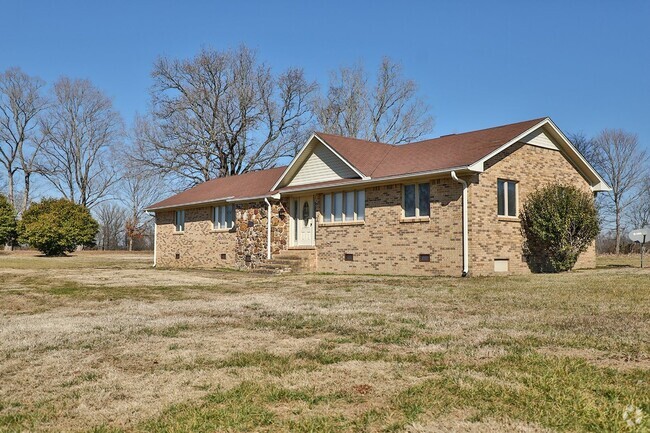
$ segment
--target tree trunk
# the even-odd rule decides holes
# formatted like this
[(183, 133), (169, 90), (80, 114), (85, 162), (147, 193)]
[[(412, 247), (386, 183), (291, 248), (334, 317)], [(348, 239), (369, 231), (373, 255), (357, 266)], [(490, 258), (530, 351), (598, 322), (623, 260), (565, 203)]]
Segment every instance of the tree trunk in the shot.
[(14, 194), (15, 196), (14, 185), (13, 170), (10, 168), (8, 171), (8, 199), (11, 204), (15, 209), (15, 203), (14, 201), (15, 199)]
[(130, 253), (133, 249), (133, 237), (129, 236), (128, 241), (128, 250)]
[(616, 241), (615, 251), (616, 255), (620, 255), (621, 233), (621, 210), (617, 208), (616, 209), (615, 211), (616, 215), (615, 214), (616, 221), (615, 223)]
[(30, 187), (30, 173), (25, 173), (24, 178), (24, 191), (22, 207), (22, 212), (26, 212), (29, 203)]

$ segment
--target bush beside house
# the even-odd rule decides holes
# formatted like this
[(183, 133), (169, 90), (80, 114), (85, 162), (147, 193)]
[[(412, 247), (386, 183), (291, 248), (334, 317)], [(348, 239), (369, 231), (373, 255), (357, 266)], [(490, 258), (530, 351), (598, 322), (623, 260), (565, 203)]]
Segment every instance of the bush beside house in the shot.
[(520, 215), (522, 226), (522, 233), (525, 239), (524, 247), (529, 257), (529, 264), (533, 272), (559, 272), (571, 270), (575, 264), (579, 255), (589, 247), (595, 239), (599, 232), (599, 219), (592, 195), (573, 186), (556, 184), (552, 184), (530, 194)]

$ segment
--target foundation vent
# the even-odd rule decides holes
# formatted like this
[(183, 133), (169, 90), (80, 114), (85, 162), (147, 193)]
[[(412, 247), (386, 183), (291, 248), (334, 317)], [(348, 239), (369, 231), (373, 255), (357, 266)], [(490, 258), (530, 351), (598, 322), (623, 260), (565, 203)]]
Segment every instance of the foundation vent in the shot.
[(494, 262), (494, 272), (509, 272), (509, 259), (495, 259)]

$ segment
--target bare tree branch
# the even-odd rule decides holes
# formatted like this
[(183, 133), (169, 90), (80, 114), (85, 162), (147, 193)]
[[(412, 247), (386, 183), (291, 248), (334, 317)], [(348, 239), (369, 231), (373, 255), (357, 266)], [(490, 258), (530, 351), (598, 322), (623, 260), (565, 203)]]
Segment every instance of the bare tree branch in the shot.
[(616, 245), (616, 255), (620, 252), (623, 218), (626, 209), (638, 196), (643, 191), (640, 187), (647, 174), (647, 167), (648, 157), (646, 152), (640, 148), (637, 135), (629, 133), (619, 129), (604, 129), (593, 141), (595, 166), (613, 190), (605, 197), (607, 209), (613, 215), (615, 227)]
[(378, 70), (374, 86), (369, 87), (367, 74), (362, 66), (342, 67), (330, 76), (330, 83), (326, 96), (316, 101), (314, 108), (319, 127), (326, 132), (392, 144), (399, 144), (415, 141), (431, 131), (434, 123), (432, 116), (428, 114), (429, 108), (417, 95), (417, 87), (416, 82), (402, 78), (402, 66), (384, 57)]
[[(38, 117), (46, 107), (47, 101), (42, 95), (42, 89), (45, 84), (41, 79), (28, 75), (18, 68), (10, 68), (0, 75), (0, 162), (4, 166), (8, 183), (8, 198), (15, 208), (23, 210), (27, 207), (30, 199), (30, 182), (31, 176), (36, 170), (35, 162), (40, 150), (42, 143), (36, 133)], [(14, 177), (19, 170), (23, 171), (24, 188), (22, 192), (22, 198), (21, 207), (17, 204)]]
[(120, 116), (113, 108), (111, 100), (86, 80), (74, 80), (64, 77), (55, 82), (53, 103), (42, 124), (42, 131), (44, 138), (42, 149), (45, 159), (43, 174), (60, 193), (70, 200), (81, 204), (89, 208), (107, 199), (111, 188), (119, 179), (118, 170), (114, 161), (123, 137), (123, 124)]
[(293, 155), (296, 141), (310, 118), (309, 101), (316, 89), (316, 84), (307, 82), (301, 69), (290, 69), (276, 78), (268, 67), (258, 61), (255, 53), (243, 46), (236, 50), (224, 52), (205, 49), (192, 59), (182, 60), (159, 59), (155, 64), (152, 74), (154, 82), (151, 92), (152, 109), (148, 116), (137, 118), (135, 127), (136, 145), (133, 159), (151, 171), (182, 179), (188, 186), (217, 177), (232, 175), (272, 166), (280, 157)]

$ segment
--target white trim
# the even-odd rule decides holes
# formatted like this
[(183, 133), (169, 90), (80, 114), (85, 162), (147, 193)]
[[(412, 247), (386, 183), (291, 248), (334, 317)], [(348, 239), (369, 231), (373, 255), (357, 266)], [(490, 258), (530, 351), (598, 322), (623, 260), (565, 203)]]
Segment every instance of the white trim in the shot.
[(220, 202), (226, 202), (230, 199), (234, 198), (234, 196), (229, 196), (227, 197), (218, 198), (212, 199), (192, 202), (175, 205), (163, 206), (162, 207), (150, 208), (145, 209), (145, 211), (150, 212), (154, 212), (160, 210), (167, 210), (183, 208), (190, 207), (198, 205), (215, 203)]
[(316, 133), (312, 133), (312, 134), (281, 175), (277, 182), (272, 186), (271, 190), (277, 189), (278, 187), (296, 164), (300, 161), (303, 154), (309, 146), (314, 138), (318, 140), (322, 144), (351, 169), (362, 179), (370, 179), (362, 173), (342, 156), (337, 152), (320, 137)]
[(153, 260), (153, 267), (156, 267), (157, 263), (157, 224), (158, 226), (157, 221), (155, 214), (154, 217), (154, 240), (153, 251), (154, 255)]
[(334, 182), (323, 185), (314, 185), (316, 186), (305, 185), (304, 188), (292, 188), (289, 190), (281, 192), (286, 195), (300, 192), (322, 190), (343, 187), (358, 188), (359, 185), (370, 185), (395, 180), (406, 180), (416, 178), (449, 173), (452, 171), (470, 171), (475, 172), (467, 166), (461, 166), (459, 167), (450, 168), (405, 174), (400, 174), (376, 178), (358, 179), (343, 179), (339, 182)]
[(479, 172), (484, 172), (484, 163), (491, 158), (500, 153), (506, 149), (531, 133), (543, 125), (551, 119), (547, 117), (532, 127), (517, 136), (498, 148), (469, 166), (472, 169)]
[(272, 207), (270, 203), (266, 197), (264, 200), (267, 205), (267, 259), (270, 260), (271, 258), (271, 223)]
[(468, 230), (468, 201), (467, 192), (468, 184), (465, 180), (458, 178), (455, 171), (452, 171), (451, 174), (452, 179), (462, 184), (463, 188), (462, 195), (462, 229), (463, 237), (462, 241), (463, 247), (463, 269), (462, 276), (467, 276), (469, 271), (469, 253)]
[[(560, 137), (563, 142), (562, 144), (570, 149), (573, 155), (568, 155), (564, 152), (562, 152), (572, 160), (576, 155), (579, 160), (587, 169), (590, 173), (592, 177), (596, 178), (598, 182), (591, 185), (592, 192), (602, 192), (611, 191), (611, 187), (608, 186), (606, 182), (593, 167), (577, 150), (550, 118), (546, 117), (537, 124), (517, 136), (487, 155), (470, 165), (469, 169), (479, 172), (484, 172), (484, 163), (491, 158), (505, 150), (536, 130), (548, 124), (556, 134)], [(576, 167), (580, 173), (584, 175), (580, 169)]]

